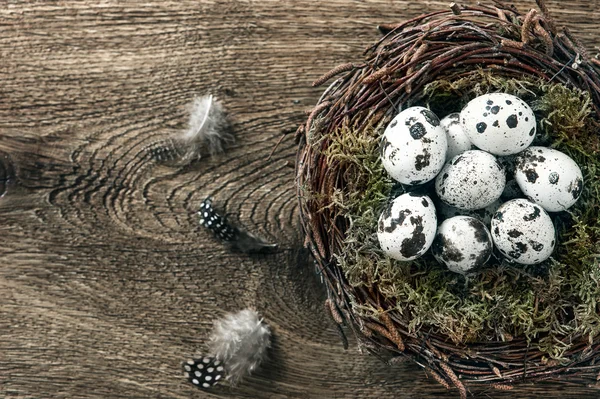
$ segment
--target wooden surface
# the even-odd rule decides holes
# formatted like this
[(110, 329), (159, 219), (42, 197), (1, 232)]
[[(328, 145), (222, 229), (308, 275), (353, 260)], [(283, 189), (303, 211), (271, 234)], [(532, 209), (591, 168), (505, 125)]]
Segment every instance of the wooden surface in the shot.
[[(422, 398), (457, 397), (430, 379), (414, 364), (387, 367), (377, 359), (359, 352), (352, 338), (346, 352), (323, 309), (323, 294), (312, 267), (301, 250), (302, 236), (298, 226), (293, 167), (295, 147), (289, 134), (269, 161), (269, 154), (283, 133), (293, 132), (322, 90), (309, 87), (313, 80), (337, 64), (360, 60), (362, 50), (378, 37), (376, 24), (395, 22), (448, 5), (446, 1), (337, 0), (323, 1), (134, 1), (3, 1), (0, 8), (0, 177), (11, 176), (7, 183), (0, 180), (0, 256), (0, 398)], [(236, 389), (223, 386), (207, 394), (188, 384), (181, 375), (181, 361), (203, 352), (213, 320), (227, 312), (251, 306), (260, 310), (276, 335), (271, 357), (265, 367)], [(188, 168), (172, 168), (148, 160), (144, 148), (186, 125), (185, 105), (196, 95), (209, 92), (218, 96), (230, 112), (239, 141), (226, 156), (202, 160)], [(201, 201), (208, 195), (251, 230), (281, 245), (274, 255), (247, 256), (229, 253), (199, 226), (195, 213)], [(591, 52), (600, 41), (600, 1), (549, 2), (558, 20), (574, 29)], [(600, 390), (569, 380), (558, 384), (523, 385), (513, 392), (473, 391), (477, 397), (599, 397)], [(532, 8), (534, 1), (518, 1), (520, 9)]]

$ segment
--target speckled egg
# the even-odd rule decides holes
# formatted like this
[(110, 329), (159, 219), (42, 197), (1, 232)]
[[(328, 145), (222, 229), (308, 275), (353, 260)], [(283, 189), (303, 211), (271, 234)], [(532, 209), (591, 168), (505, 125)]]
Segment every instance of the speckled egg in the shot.
[(428, 196), (411, 193), (407, 193), (396, 198), (387, 205), (380, 217), (378, 223), (377, 235), (380, 246), (387, 256), (402, 261), (413, 260), (424, 254), (432, 244), (437, 228), (436, 210), (432, 201)]
[(434, 256), (439, 262), (444, 264), (451, 271), (462, 274), (470, 273), (483, 266), (491, 256), (493, 246), (491, 236), (486, 226), (479, 220), (475, 218), (467, 216), (457, 216), (446, 220), (440, 225), (432, 246), (432, 252)]
[(473, 217), (483, 222), (486, 226), (490, 225), (493, 216), (502, 203), (502, 200), (496, 200), (491, 204), (483, 208), (471, 210), (460, 209), (446, 204), (442, 201), (436, 202), (436, 208), (441, 219), (443, 220), (458, 216), (468, 216)]
[(581, 169), (569, 156), (557, 150), (545, 147), (530, 147), (517, 156), (515, 171), (515, 178), (520, 188), (526, 196), (550, 212), (557, 212), (565, 210), (572, 206), (579, 198), (583, 189), (583, 177)]
[(478, 150), (469, 150), (451, 159), (444, 167), (436, 179), (435, 188), (439, 198), (447, 204), (457, 208), (470, 210), (483, 208), (498, 200), (504, 188), (505, 182), (505, 176), (503, 168), (498, 162), (494, 156), (486, 152)]
[(473, 146), (470, 140), (464, 131), (460, 122), (460, 113), (452, 113), (443, 118), (440, 123), (446, 133), (448, 145), (448, 148), (446, 156), (446, 160), (449, 160), (455, 156), (471, 149)]
[(421, 184), (431, 180), (436, 176), (444, 165), (447, 149), (447, 140), (445, 131), (440, 125), (438, 117), (429, 110), (423, 107), (410, 107), (399, 113), (386, 128), (383, 135), (381, 145), (381, 158), (384, 167), (391, 177), (401, 183), (411, 185)]
[(479, 148), (496, 155), (506, 155), (518, 153), (528, 147), (535, 137), (536, 129), (536, 120), (532, 109), (522, 100), (515, 96), (503, 93), (491, 93), (477, 97), (469, 102), (460, 113), (462, 127), (472, 143)]
[(554, 248), (556, 235), (554, 226), (549, 216), (542, 207), (526, 199), (514, 199), (503, 204), (494, 215), (491, 224), (491, 234), (494, 243), (501, 253), (509, 259), (518, 263), (527, 265), (539, 263), (545, 260), (551, 255)]

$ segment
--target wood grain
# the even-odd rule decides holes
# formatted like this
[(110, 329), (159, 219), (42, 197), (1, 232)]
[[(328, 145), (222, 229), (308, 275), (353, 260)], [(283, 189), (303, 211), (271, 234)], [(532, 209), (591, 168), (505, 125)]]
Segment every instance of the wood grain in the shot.
[[(362, 49), (378, 38), (377, 24), (398, 22), (421, 13), (447, 7), (446, 1), (333, 0), (327, 1), (83, 1), (9, 1), (0, 5), (0, 230), (2, 239), (0, 273), (0, 396), (6, 398), (421, 398), (456, 397), (457, 391), (447, 391), (413, 363), (389, 366), (357, 350), (354, 339), (345, 352), (333, 324), (323, 311), (324, 294), (304, 250), (297, 217), (293, 167), (295, 148), (292, 133), (319, 97), (320, 89), (310, 88), (310, 83), (335, 65), (361, 60)], [(265, 367), (235, 389), (223, 386), (207, 394), (186, 383), (181, 374), (181, 361), (203, 351), (214, 318), (245, 307), (256, 307), (273, 328), (275, 337), (271, 356)], [(152, 162), (145, 148), (186, 126), (186, 105), (196, 95), (211, 92), (222, 100), (232, 116), (238, 141), (224, 157), (205, 158), (191, 166), (176, 168)], [(230, 253), (201, 228), (194, 213), (207, 195), (253, 232), (281, 245), (277, 254), (249, 256)], [(573, 28), (591, 53), (600, 41), (600, 1), (548, 2), (559, 22)], [(480, 397), (599, 397), (594, 381), (566, 381), (559, 383), (525, 384), (508, 393), (493, 390), (472, 392)], [(532, 0), (516, 2), (522, 10), (536, 6)], [(269, 161), (269, 155), (282, 134), (288, 134)]]

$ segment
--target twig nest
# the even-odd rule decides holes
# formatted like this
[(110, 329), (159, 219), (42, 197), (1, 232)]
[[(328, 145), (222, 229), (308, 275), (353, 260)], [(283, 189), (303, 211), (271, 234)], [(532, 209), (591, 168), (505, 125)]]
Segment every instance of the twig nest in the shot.
[(514, 199), (503, 204), (494, 215), (491, 225), (493, 242), (503, 255), (515, 262), (527, 265), (539, 263), (545, 260), (552, 254), (555, 244), (555, 229), (550, 217), (542, 207), (526, 199)]
[(424, 183), (433, 179), (439, 172), (445, 163), (447, 148), (447, 140), (445, 131), (440, 125), (438, 117), (429, 110), (423, 107), (410, 107), (399, 113), (388, 126), (383, 134), (381, 146), (381, 156), (383, 165), (392, 178), (401, 183), (411, 185)]
[(531, 147), (519, 154), (516, 162), (515, 179), (521, 189), (526, 196), (550, 212), (557, 212), (565, 210), (574, 205), (581, 195), (583, 188), (583, 177), (581, 169), (574, 160), (567, 155), (557, 150), (544, 147)]
[[(300, 215), (308, 246), (327, 286), (329, 299), (339, 307), (361, 344), (383, 358), (390, 356), (412, 357), (443, 384), (454, 384), (464, 398), (468, 394), (464, 385), (504, 384), (577, 374), (594, 377), (600, 372), (600, 318), (594, 299), (600, 297), (597, 262), (600, 251), (600, 222), (597, 211), (600, 203), (600, 64), (589, 56), (571, 33), (557, 28), (541, 0), (540, 11), (530, 10), (526, 15), (503, 3), (456, 6), (382, 28), (386, 36), (366, 50), (364, 62), (341, 64), (316, 82), (320, 84), (339, 74), (297, 133), (300, 147), (296, 164)], [(452, 237), (457, 251), (437, 249), (423, 253), (426, 243), (410, 253), (401, 254), (401, 243), (414, 241), (415, 226), (409, 220), (426, 206), (409, 203), (397, 208), (388, 199), (411, 191), (428, 194), (438, 209), (440, 222), (449, 217), (444, 208), (452, 204), (461, 216), (483, 218), (503, 201), (521, 197), (504, 205), (486, 225), (497, 248), (479, 274), (476, 266), (452, 259), (471, 258), (470, 248), (457, 245), (459, 237)], [(578, 201), (565, 212), (552, 214), (552, 222), (541, 204), (530, 202), (515, 178), (509, 155), (523, 151), (535, 140), (569, 155), (581, 168), (586, 179)], [(432, 137), (415, 122), (427, 127), (419, 110), (414, 122), (397, 115), (398, 110), (422, 105), (441, 117), (462, 111), (471, 100), (488, 95), (471, 114), (466, 113), (464, 126), (476, 130), (466, 135), (486, 160), (488, 169), (480, 163), (452, 179), (442, 169), (433, 182), (415, 167), (417, 156), (432, 163), (431, 150), (422, 139)], [(464, 141), (459, 145), (451, 141), (457, 137), (450, 129), (454, 117), (448, 117), (446, 158), (448, 168), (464, 167), (473, 149)], [(394, 153), (393, 162), (412, 172), (398, 180), (382, 163)], [(404, 133), (380, 139), (395, 117)], [(556, 247), (551, 260), (537, 266), (504, 267), (515, 262), (534, 263), (546, 258)], [(453, 271), (468, 274), (468, 286), (459, 285)], [(417, 144), (414, 154), (404, 152), (409, 144)], [(392, 236), (406, 228), (406, 235), (392, 240)], [(502, 126), (507, 131), (492, 135), (494, 128)], [(449, 197), (448, 193), (462, 197), (465, 203)], [(511, 182), (502, 196), (505, 179)], [(496, 176), (475, 178), (477, 173)], [(550, 171), (544, 178), (556, 180)], [(555, 238), (553, 221), (560, 234)]]
[(481, 149), (496, 155), (508, 155), (518, 153), (530, 145), (535, 137), (536, 129), (536, 120), (532, 108), (518, 97), (504, 93), (490, 93), (477, 97), (470, 101), (460, 113), (461, 123), (464, 130), (471, 142)]
[(494, 156), (486, 152), (478, 150), (469, 150), (451, 159), (444, 167), (436, 179), (435, 184), (436, 192), (442, 201), (457, 208), (471, 210), (484, 208), (500, 198), (505, 186), (506, 178), (503, 168)]
[(434, 239), (437, 226), (437, 219), (434, 204), (428, 196), (408, 193), (400, 196), (391, 201), (381, 214), (378, 224), (377, 235), (382, 250), (389, 256), (395, 259), (405, 261), (412, 260), (424, 254), (430, 247)]
[(432, 246), (432, 253), (437, 260), (447, 266), (449, 270), (462, 274), (467, 274), (485, 265), (492, 253), (492, 239), (488, 228), (479, 220), (475, 218), (467, 216), (456, 216), (451, 218), (444, 220), (440, 226)]

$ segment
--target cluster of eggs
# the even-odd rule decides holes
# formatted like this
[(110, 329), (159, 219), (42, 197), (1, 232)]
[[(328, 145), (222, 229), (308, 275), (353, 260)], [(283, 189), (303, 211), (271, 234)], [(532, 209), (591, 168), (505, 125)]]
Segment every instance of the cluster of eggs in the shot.
[[(421, 256), (431, 247), (434, 257), (454, 272), (466, 274), (484, 265), (492, 255), (494, 245), (507, 260), (522, 264), (536, 264), (549, 258), (555, 246), (556, 232), (548, 212), (558, 212), (567, 209), (577, 201), (583, 189), (582, 172), (576, 163), (566, 154), (547, 147), (531, 146), (536, 134), (536, 120), (532, 109), (518, 97), (503, 93), (490, 93), (471, 100), (460, 113), (451, 114), (441, 120), (431, 111), (423, 107), (410, 107), (399, 113), (386, 128), (381, 141), (381, 159), (384, 167), (392, 178), (405, 185), (416, 186), (435, 180), (435, 192), (439, 200), (434, 202), (431, 197), (414, 190), (391, 200), (383, 211), (378, 221), (377, 234), (381, 248), (388, 256), (401, 261), (413, 260)], [(439, 227), (435, 203), (443, 220)]]

